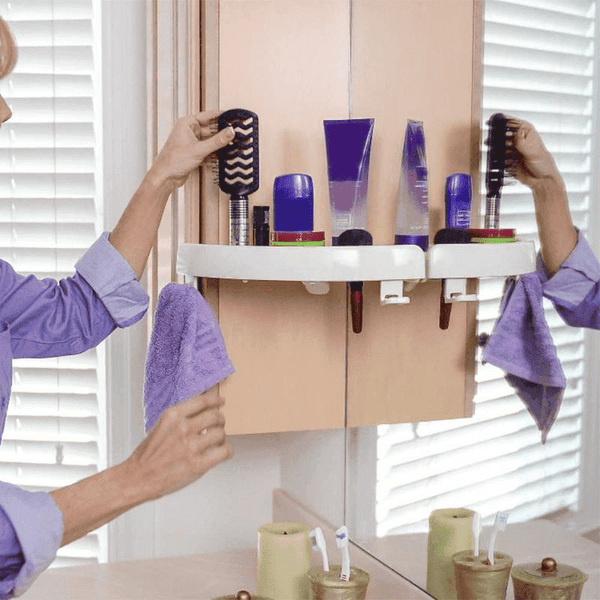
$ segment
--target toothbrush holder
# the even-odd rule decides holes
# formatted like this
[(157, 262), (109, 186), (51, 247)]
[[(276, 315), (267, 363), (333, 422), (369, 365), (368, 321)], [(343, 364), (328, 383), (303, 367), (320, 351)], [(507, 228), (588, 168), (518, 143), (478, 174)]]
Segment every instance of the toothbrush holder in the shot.
[(329, 571), (324, 571), (322, 566), (314, 567), (308, 571), (309, 587), (309, 600), (365, 600), (368, 585), (370, 577), (367, 572), (356, 567), (350, 567), (350, 577), (348, 581), (344, 581), (340, 579), (341, 565), (331, 565)]
[(476, 558), (471, 551), (462, 551), (452, 556), (455, 572), (455, 580), (458, 600), (505, 600), (513, 559), (509, 555), (494, 551), (494, 565), (491, 565), (485, 553), (481, 551)]

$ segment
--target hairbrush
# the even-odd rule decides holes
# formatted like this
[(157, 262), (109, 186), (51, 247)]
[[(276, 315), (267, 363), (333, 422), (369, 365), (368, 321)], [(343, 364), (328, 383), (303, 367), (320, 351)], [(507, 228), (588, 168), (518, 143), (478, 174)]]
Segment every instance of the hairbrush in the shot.
[(511, 130), (508, 125), (508, 119), (501, 113), (494, 113), (487, 122), (489, 127), (486, 145), (488, 146), (487, 155), (486, 187), (487, 191), (486, 200), (485, 229), (491, 228), (495, 229), (499, 228), (499, 209), (502, 189), (507, 166), (507, 141)]
[(231, 109), (218, 116), (218, 130), (231, 127), (235, 130), (235, 139), (218, 152), (219, 166), (219, 188), (225, 193), (230, 195), (229, 206), (229, 245), (249, 245), (249, 231), (248, 196), (259, 188), (258, 116), (249, 110), (241, 109)]

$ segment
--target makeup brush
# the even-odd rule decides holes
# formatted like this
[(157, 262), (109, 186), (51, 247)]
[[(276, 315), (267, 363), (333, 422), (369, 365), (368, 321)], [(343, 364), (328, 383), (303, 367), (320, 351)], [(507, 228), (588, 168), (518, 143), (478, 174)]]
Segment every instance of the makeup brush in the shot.
[[(353, 332), (358, 334), (362, 332), (363, 312), (363, 281), (349, 282), (351, 302), (351, 311)], [(341, 233), (338, 239), (338, 246), (362, 246), (373, 245), (373, 239), (371, 235), (368, 231), (361, 229), (350, 229)]]
[[(434, 244), (460, 244), (471, 243), (471, 239), (466, 230), (455, 228), (445, 228), (438, 231), (434, 238)], [(444, 294), (445, 280), (442, 280), (442, 284), (440, 298), (440, 304), (439, 327), (443, 330), (447, 330), (449, 326), (452, 304), (446, 302)]]

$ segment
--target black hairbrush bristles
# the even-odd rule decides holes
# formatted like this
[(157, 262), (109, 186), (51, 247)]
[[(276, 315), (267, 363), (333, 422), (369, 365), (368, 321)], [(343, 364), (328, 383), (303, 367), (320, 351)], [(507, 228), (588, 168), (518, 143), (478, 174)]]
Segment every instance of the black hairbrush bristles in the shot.
[(487, 158), (486, 185), (487, 190), (486, 203), (485, 228), (499, 229), (499, 208), (502, 188), (507, 166), (506, 154), (507, 148), (507, 139), (509, 135), (510, 129), (507, 123), (508, 119), (501, 113), (497, 113), (492, 115), (488, 121), (489, 130), (486, 143), (488, 147)]
[(218, 118), (218, 130), (231, 126), (235, 130), (236, 138), (224, 148), (219, 151), (219, 186), (222, 191), (230, 195), (229, 214), (230, 225), (229, 240), (230, 245), (249, 245), (248, 195), (256, 191), (259, 186), (258, 122), (257, 114), (243, 109), (232, 109), (221, 114)]

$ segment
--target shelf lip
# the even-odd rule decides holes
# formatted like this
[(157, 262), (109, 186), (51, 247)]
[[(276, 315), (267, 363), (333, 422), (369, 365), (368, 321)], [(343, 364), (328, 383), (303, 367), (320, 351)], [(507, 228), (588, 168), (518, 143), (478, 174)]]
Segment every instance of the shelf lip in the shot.
[(419, 246), (384, 245), (355, 247), (325, 246), (310, 247), (236, 246), (185, 243), (180, 245), (177, 257), (176, 271), (180, 274), (200, 277), (248, 280), (311, 281), (333, 282), (338, 281), (383, 281), (424, 279), (426, 275), (425, 254)]
[(462, 278), (497, 277), (525, 274), (536, 269), (536, 255), (534, 242), (518, 240), (514, 242), (501, 244), (440, 244), (431, 246), (427, 253), (415, 245), (384, 245), (351, 247), (329, 246), (306, 247), (298, 246), (279, 247), (267, 246), (238, 246), (203, 244), (181, 244), (178, 251), (176, 269), (178, 274), (219, 279), (319, 282), (376, 281), (389, 281)]
[(533, 241), (518, 240), (514, 242), (502, 243), (440, 244), (432, 246), (428, 251), (427, 272), (427, 279), (470, 278), (512, 276), (535, 271), (536, 267), (536, 253)]

